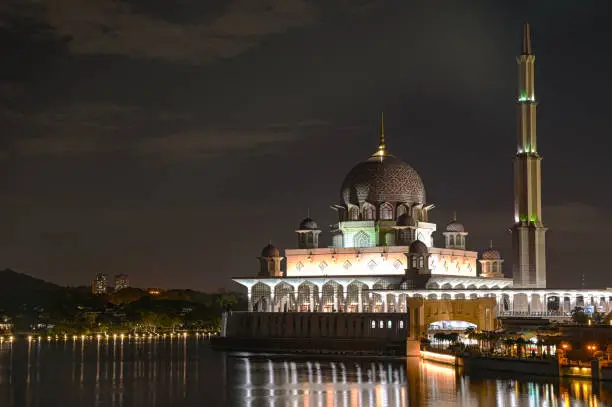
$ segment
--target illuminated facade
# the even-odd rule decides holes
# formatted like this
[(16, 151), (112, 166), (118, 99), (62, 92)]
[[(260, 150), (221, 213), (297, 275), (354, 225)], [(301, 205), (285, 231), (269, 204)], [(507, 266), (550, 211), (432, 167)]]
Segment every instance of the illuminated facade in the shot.
[(115, 274), (114, 287), (114, 291), (116, 292), (129, 287), (129, 279), (127, 275), (123, 274), (117, 274), (116, 276)]
[[(382, 123), (378, 148), (371, 156), (351, 169), (341, 186), (339, 203), (332, 205), (339, 219), (330, 228), (330, 247), (319, 247), (321, 230), (316, 222), (308, 216), (297, 228), (297, 248), (285, 250), (283, 258), (278, 249), (270, 244), (264, 248), (259, 258), (260, 268), (257, 277), (235, 278), (236, 282), (246, 287), (249, 301), (249, 311), (270, 312), (405, 312), (407, 299), (438, 300), (496, 298), (496, 316), (541, 316), (567, 318), (575, 306), (591, 307), (599, 311), (609, 311), (612, 300), (612, 290), (546, 290), (545, 237), (546, 228), (542, 224), (541, 201), (540, 157), (537, 152), (535, 123), (534, 62), (528, 24), (524, 30), (522, 53), (517, 59), (519, 68), (518, 125), (518, 149), (515, 161), (515, 223), (513, 228), (514, 260), (513, 278), (504, 278), (502, 255), (491, 246), (479, 257), (477, 252), (468, 250), (468, 232), (456, 216), (443, 228), (444, 247), (435, 247), (434, 241), (437, 225), (429, 221), (429, 213), (435, 206), (427, 201), (424, 184), (414, 168), (388, 152)], [(281, 261), (286, 258), (286, 269), (281, 271)]]
[(108, 290), (108, 277), (107, 275), (103, 273), (98, 273), (92, 283), (92, 293), (96, 295), (106, 294)]

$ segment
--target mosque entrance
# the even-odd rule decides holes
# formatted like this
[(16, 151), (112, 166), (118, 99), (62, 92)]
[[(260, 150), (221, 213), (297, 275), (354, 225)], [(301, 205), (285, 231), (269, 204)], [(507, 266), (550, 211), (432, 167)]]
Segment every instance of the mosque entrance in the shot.
[(432, 323), (428, 325), (428, 330), (430, 333), (438, 331), (445, 331), (462, 332), (469, 328), (476, 329), (478, 327), (474, 324), (466, 321), (454, 320), (440, 320)]
[(480, 330), (495, 330), (495, 310), (497, 305), (495, 298), (487, 298), (444, 300), (436, 300), (420, 298), (406, 298), (406, 304), (407, 312), (409, 315), (409, 339), (416, 340), (425, 335), (430, 328), (462, 328), (475, 327)]

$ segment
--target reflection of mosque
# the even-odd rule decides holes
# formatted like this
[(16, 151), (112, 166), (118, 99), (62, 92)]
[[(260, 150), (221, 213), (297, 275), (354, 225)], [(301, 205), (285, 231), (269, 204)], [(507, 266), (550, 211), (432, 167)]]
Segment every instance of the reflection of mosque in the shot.
[[(437, 248), (433, 241), (438, 227), (428, 219), (434, 205), (427, 201), (425, 188), (420, 176), (414, 168), (389, 152), (382, 125), (378, 148), (374, 153), (349, 171), (341, 185), (339, 203), (332, 205), (339, 220), (329, 228), (331, 246), (320, 247), (321, 231), (317, 222), (309, 217), (301, 221), (297, 230), (297, 249), (286, 249), (282, 257), (280, 250), (270, 244), (263, 249), (259, 258), (260, 268), (257, 276), (233, 279), (246, 288), (249, 302), (249, 311), (270, 312), (407, 312), (405, 300), (413, 298), (428, 300), (466, 300), (487, 297), (496, 299), (496, 316), (535, 316), (567, 319), (575, 306), (591, 307), (605, 312), (612, 310), (612, 292), (605, 290), (551, 289), (546, 286), (545, 237), (546, 229), (542, 223), (540, 162), (535, 126), (536, 106), (534, 79), (535, 56), (532, 51), (529, 28), (527, 24), (524, 31), (522, 51), (518, 58), (519, 72), (517, 147), (514, 163), (514, 214), (513, 239), (514, 249), (512, 278), (505, 278), (501, 253), (492, 246), (480, 253), (468, 249), (468, 230), (455, 216), (443, 229), (444, 244)], [(284, 258), (286, 269), (280, 268)]]
[(486, 407), (494, 405), (503, 406), (518, 406), (527, 402), (531, 405), (569, 405), (579, 401), (594, 405), (605, 400), (595, 390), (590, 382), (571, 381), (558, 384), (547, 381), (522, 381), (513, 378), (467, 377), (451, 367), (410, 358), (405, 361), (365, 361), (352, 359), (336, 360), (287, 359), (280, 357), (271, 358), (249, 356), (241, 357), (227, 357), (231, 375), (227, 377), (229, 393), (240, 406), (279, 406), (283, 405), (304, 406), (322, 405), (355, 407), (366, 406), (402, 406), (463, 405)]

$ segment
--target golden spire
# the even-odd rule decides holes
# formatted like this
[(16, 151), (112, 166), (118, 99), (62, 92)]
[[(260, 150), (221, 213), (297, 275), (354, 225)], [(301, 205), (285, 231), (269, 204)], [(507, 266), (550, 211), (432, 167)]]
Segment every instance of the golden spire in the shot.
[(493, 249), (493, 240), (490, 240), (490, 244), (489, 248), (492, 249)]
[(522, 51), (522, 55), (532, 55), (531, 41), (530, 28), (529, 23), (525, 23), (523, 27), (523, 34)]
[(386, 155), (386, 148), (384, 132), (384, 114), (385, 113), (381, 112), (381, 124), (380, 137), (377, 155), (383, 156)]

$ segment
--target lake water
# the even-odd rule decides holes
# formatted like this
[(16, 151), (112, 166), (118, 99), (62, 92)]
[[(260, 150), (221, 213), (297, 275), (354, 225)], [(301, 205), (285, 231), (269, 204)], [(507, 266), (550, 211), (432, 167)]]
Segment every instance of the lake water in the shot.
[(458, 374), (452, 368), (411, 359), (406, 361), (228, 354), (211, 351), (206, 340), (189, 339), (124, 341), (69, 340), (29, 342), (23, 340), (0, 346), (0, 407), (59, 406), (65, 407), (104, 406), (122, 407), (143, 406), (184, 406), (188, 407), (245, 406), (339, 406), (436, 406), (603, 406), (612, 404), (612, 385), (593, 384), (588, 381), (499, 377), (489, 374), (477, 377)]

